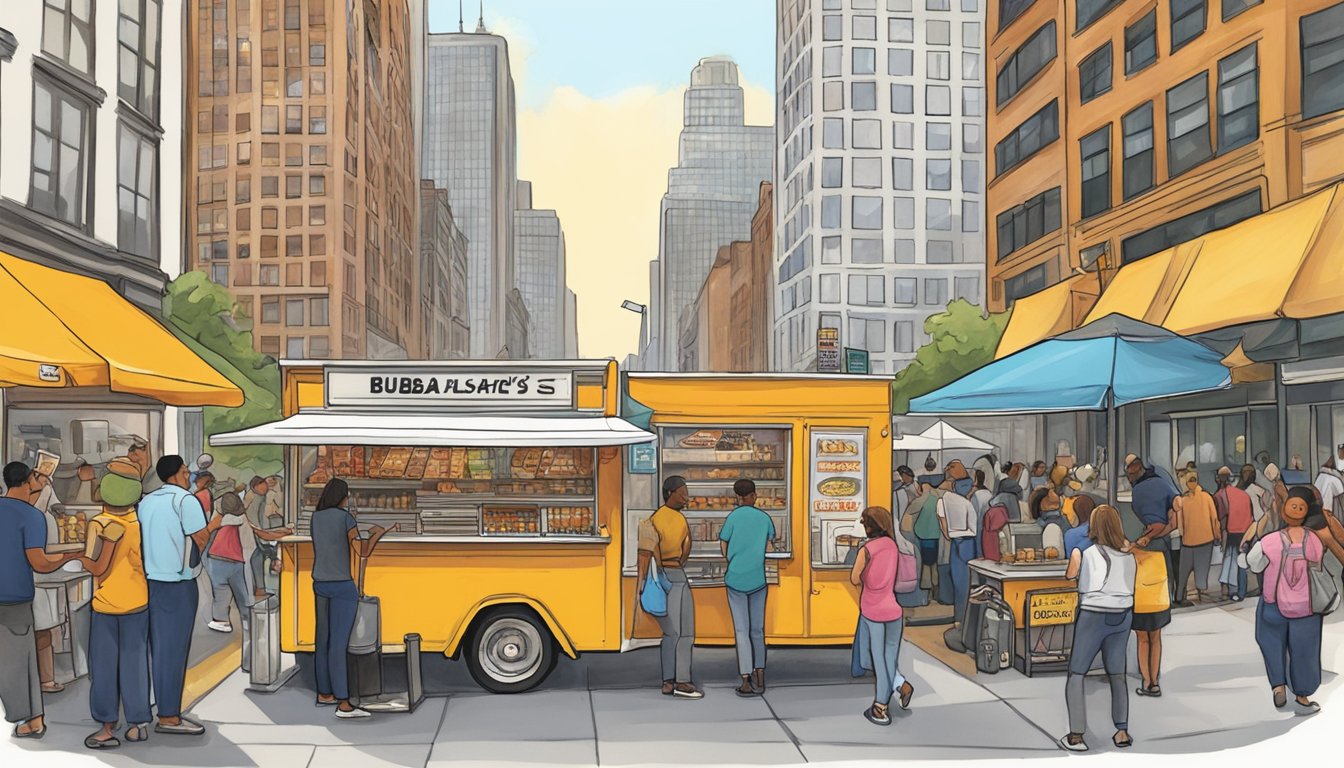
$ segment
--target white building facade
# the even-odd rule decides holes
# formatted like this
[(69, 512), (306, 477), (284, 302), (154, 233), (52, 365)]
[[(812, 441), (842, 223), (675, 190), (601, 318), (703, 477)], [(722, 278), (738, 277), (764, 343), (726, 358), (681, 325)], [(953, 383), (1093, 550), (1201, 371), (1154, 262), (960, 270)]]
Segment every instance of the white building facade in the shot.
[(984, 278), (984, 130), (983, 0), (779, 0), (777, 46), (776, 305), (771, 367), (781, 371), (815, 371), (817, 328), (838, 328), (841, 346), (867, 349), (873, 373), (895, 373), (909, 363), (925, 341), (924, 321), (958, 297), (983, 306)]
[(692, 73), (691, 83), (684, 96), (684, 127), (679, 140), (679, 165), (669, 171), (669, 186), (661, 204), (659, 254), (656, 262), (657, 280), (651, 280), (649, 330), (652, 348), (641, 352), (641, 364), (648, 370), (677, 370), (678, 323), (683, 310), (695, 300), (720, 247), (736, 240), (750, 240), (752, 219), (757, 208), (760, 183), (773, 177), (773, 128), (745, 125), (743, 90), (739, 84), (737, 64), (725, 56), (702, 59)]
[(519, 181), (517, 195), (518, 209), (515, 213), (515, 253), (517, 285), (525, 303), (529, 318), (528, 339), (531, 357), (546, 360), (565, 360), (566, 330), (566, 257), (564, 233), (558, 216), (554, 210), (537, 210), (532, 208), (531, 182)]

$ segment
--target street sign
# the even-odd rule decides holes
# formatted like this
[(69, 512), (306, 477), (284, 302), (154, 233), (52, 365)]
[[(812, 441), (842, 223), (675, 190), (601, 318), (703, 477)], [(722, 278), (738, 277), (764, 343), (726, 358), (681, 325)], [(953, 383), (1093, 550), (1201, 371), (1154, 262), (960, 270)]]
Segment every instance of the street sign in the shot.
[(817, 372), (839, 372), (841, 368), (839, 337), (839, 330), (835, 328), (824, 328), (817, 328)]
[(869, 354), (867, 350), (844, 347), (845, 368), (845, 372), (851, 374), (869, 374)]
[(657, 474), (657, 459), (654, 443), (645, 444), (633, 444), (628, 447), (628, 471), (633, 474)]

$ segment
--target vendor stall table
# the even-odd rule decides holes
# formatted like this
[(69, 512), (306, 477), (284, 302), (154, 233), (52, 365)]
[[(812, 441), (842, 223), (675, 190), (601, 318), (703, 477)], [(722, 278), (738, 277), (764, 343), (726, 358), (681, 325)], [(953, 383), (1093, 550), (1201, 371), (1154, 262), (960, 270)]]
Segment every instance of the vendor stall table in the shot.
[(1074, 617), (1077, 605), (1076, 581), (1065, 577), (1066, 561), (1037, 562), (1021, 564), (994, 562), (983, 558), (969, 562), (973, 586), (987, 584), (999, 591), (1005, 601), (1013, 610), (1016, 633), (1014, 666), (1029, 677), (1038, 672), (1062, 671), (1066, 669), (1072, 641)]

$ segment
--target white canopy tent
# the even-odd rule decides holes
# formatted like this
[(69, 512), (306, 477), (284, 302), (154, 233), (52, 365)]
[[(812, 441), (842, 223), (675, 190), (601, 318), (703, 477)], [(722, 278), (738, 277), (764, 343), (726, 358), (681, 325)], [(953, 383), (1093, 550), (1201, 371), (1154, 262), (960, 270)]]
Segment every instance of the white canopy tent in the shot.
[(944, 421), (940, 420), (917, 435), (907, 435), (893, 441), (893, 450), (918, 452), (923, 451), (935, 452), (950, 451), (994, 451), (994, 446), (959, 430)]
[(302, 411), (286, 419), (234, 432), (211, 436), (210, 444), (216, 446), (268, 444), (275, 445), (337, 445), (346, 444), (400, 446), (520, 447), (595, 447), (637, 444), (655, 441), (656, 436), (621, 419), (599, 415), (521, 415), (499, 416), (491, 415), (397, 414), (325, 411)]

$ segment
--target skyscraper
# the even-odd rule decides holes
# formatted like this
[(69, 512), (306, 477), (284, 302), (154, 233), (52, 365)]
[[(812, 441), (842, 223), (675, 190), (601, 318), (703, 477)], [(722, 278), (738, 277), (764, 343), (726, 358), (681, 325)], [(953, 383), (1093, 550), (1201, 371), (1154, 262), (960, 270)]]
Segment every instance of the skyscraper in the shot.
[(471, 356), (495, 359), (508, 344), (508, 325), (518, 321), (519, 311), (509, 308), (509, 295), (515, 284), (513, 256), (516, 166), (516, 120), (514, 86), (510, 70), (507, 40), (488, 33), (481, 19), (474, 33), (429, 34), (426, 56), (426, 89), (423, 126), (422, 175), (448, 190), (458, 225), (468, 239), (471, 321)]
[(578, 335), (577, 328), (577, 298), (575, 293), (566, 287), (565, 292), (564, 350), (564, 358), (572, 360), (579, 359)]
[(254, 322), (253, 334), (262, 353), (287, 357), (404, 357), (419, 345), (415, 209), (417, 200), (410, 74), (409, 10), (407, 0), (283, 0), (202, 0), (187, 14), (186, 155), (189, 267), (208, 272), (215, 281), (230, 288)]
[(467, 242), (455, 223), (447, 191), (435, 188), (432, 181), (422, 180), (420, 190), (421, 319), (423, 343), (420, 354), (430, 360), (467, 358), (469, 319), (467, 300)]
[(668, 189), (661, 203), (658, 281), (651, 281), (652, 337), (659, 339), (659, 352), (642, 363), (646, 369), (677, 370), (678, 326), (682, 311), (695, 300), (721, 245), (750, 238), (760, 182), (771, 179), (773, 164), (773, 128), (745, 125), (743, 91), (739, 84), (737, 64), (725, 56), (702, 59), (694, 69), (684, 99), (684, 127), (680, 137), (678, 166), (670, 170)]
[(554, 210), (536, 210), (532, 208), (531, 182), (519, 181), (517, 187), (518, 209), (515, 213), (515, 239), (514, 244), (517, 284), (529, 314), (529, 343), (531, 356), (539, 359), (556, 360), (565, 358), (566, 257), (564, 235), (559, 218)]
[(924, 340), (923, 321), (958, 297), (981, 305), (983, 293), (984, 100), (982, 51), (984, 0), (778, 0), (776, 225), (777, 294), (773, 368), (789, 371), (814, 370), (817, 328), (838, 328), (842, 345), (868, 350), (873, 373), (895, 373), (907, 364)]

